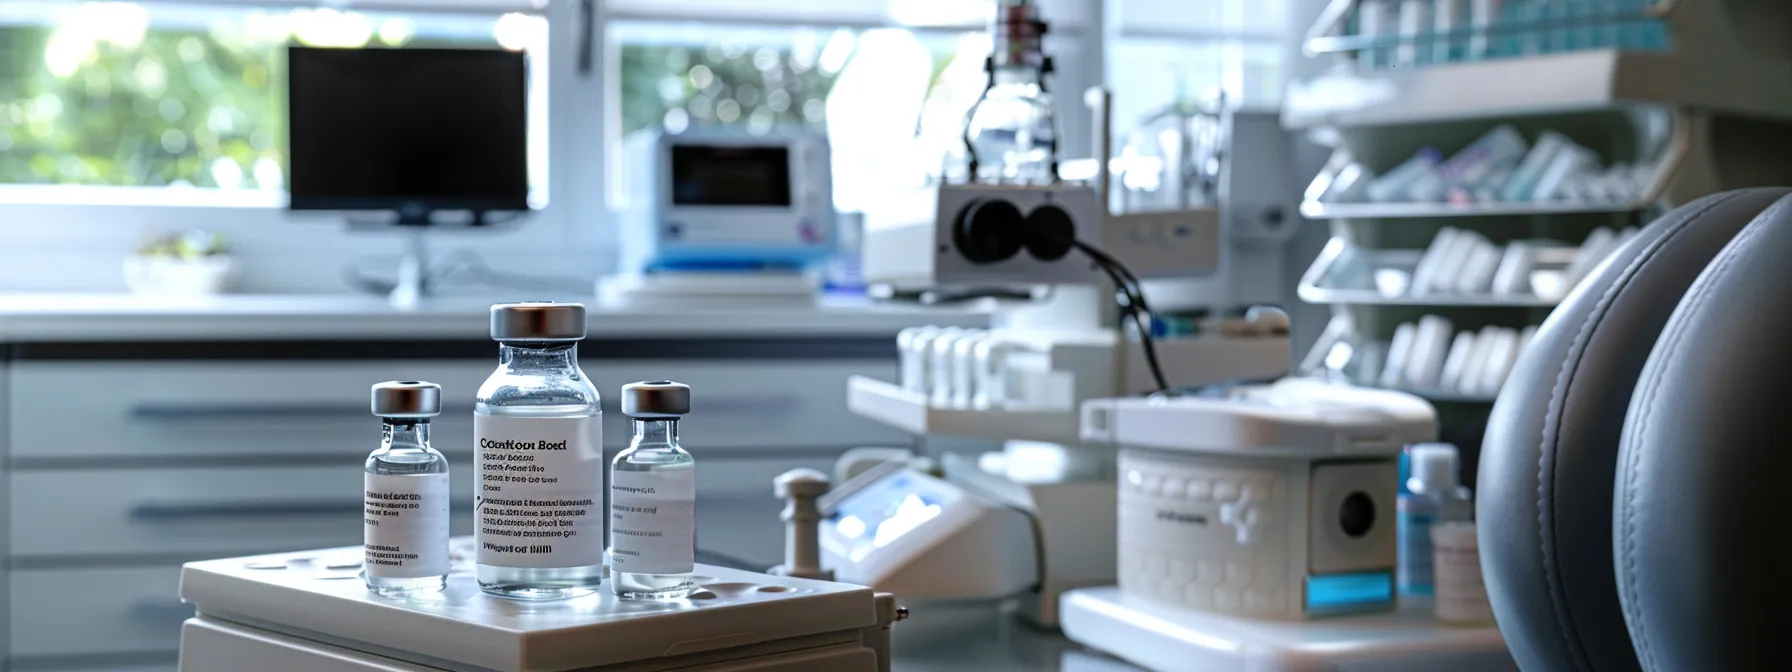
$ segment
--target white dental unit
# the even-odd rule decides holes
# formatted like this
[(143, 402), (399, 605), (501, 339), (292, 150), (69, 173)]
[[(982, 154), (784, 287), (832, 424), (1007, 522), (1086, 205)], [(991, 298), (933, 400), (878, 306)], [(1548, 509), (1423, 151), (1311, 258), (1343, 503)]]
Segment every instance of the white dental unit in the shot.
[(432, 600), (393, 600), (372, 595), (361, 582), (361, 547), (191, 563), (182, 570), (180, 598), (195, 605), (199, 614), (182, 627), (181, 672), (420, 672), (430, 670), (465, 672), (526, 672), (556, 670), (655, 670), (839, 672), (888, 672), (890, 624), (900, 618), (892, 596), (849, 584), (791, 578), (697, 565), (701, 590), (682, 602), (621, 601), (606, 591), (569, 600), (529, 603), (484, 595), (473, 582), (471, 538), (455, 540), (448, 588)]

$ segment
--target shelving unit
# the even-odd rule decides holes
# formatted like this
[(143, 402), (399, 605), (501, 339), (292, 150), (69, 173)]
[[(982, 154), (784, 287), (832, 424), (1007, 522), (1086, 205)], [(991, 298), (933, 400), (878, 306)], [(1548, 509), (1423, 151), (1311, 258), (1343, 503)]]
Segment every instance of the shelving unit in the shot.
[[(1633, 202), (1443, 203), (1302, 203), (1304, 217), (1326, 221), (1333, 237), (1297, 288), (1303, 301), (1330, 305), (1333, 317), (1319, 343), (1301, 361), (1301, 371), (1364, 383), (1376, 377), (1345, 374), (1335, 364), (1352, 356), (1365, 358), (1370, 369), (1384, 356), (1395, 327), (1430, 312), (1447, 318), (1457, 330), (1536, 325), (1545, 319), (1557, 301), (1541, 297), (1452, 294), (1405, 295), (1396, 282), (1402, 269), (1409, 273), (1434, 235), (1446, 225), (1477, 232), (1497, 245), (1517, 240), (1554, 240), (1573, 251), (1592, 230), (1644, 225), (1661, 211), (1717, 191), (1792, 182), (1792, 79), (1792, 43), (1780, 34), (1792, 19), (1792, 4), (1747, 0), (1664, 0), (1623, 10), (1635, 15), (1624, 20), (1658, 21), (1668, 37), (1648, 51), (1603, 47), (1524, 55), (1508, 50), (1485, 58), (1426, 64), (1423, 60), (1386, 67), (1381, 55), (1410, 44), (1450, 44), (1471, 30), (1488, 32), (1555, 29), (1565, 24), (1463, 27), (1447, 33), (1352, 35), (1360, 0), (1333, 0), (1307, 35), (1302, 49), (1308, 57), (1330, 61), (1321, 74), (1291, 83), (1284, 98), (1283, 126), (1313, 132), (1351, 160), (1380, 175), (1428, 145), (1449, 156), (1495, 126), (1509, 123), (1532, 143), (1545, 130), (1558, 132), (1610, 162), (1654, 167), (1638, 184)], [(1479, 429), (1495, 395), (1439, 390), (1405, 390), (1439, 403), (1444, 439), (1462, 443), (1471, 458), (1478, 450)]]

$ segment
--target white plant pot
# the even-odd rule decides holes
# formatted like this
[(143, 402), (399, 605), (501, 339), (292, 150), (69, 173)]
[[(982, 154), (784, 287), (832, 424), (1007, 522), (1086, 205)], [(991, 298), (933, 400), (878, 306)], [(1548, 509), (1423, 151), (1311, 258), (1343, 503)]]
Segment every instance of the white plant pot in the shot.
[(191, 296), (215, 295), (224, 292), (236, 278), (238, 268), (234, 259), (226, 256), (214, 256), (191, 261), (158, 257), (133, 256), (124, 260), (123, 271), (125, 283), (132, 292), (140, 294)]

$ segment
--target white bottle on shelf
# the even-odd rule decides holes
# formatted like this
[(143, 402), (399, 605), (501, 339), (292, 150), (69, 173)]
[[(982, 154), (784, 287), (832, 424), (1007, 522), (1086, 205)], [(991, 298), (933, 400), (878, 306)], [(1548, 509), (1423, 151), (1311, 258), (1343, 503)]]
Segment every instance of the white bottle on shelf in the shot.
[(1436, 388), (1442, 390), (1455, 390), (1459, 387), (1463, 371), (1476, 345), (1476, 333), (1472, 331), (1462, 331), (1455, 336), (1441, 371)]
[(1417, 327), (1412, 323), (1402, 323), (1396, 327), (1381, 374), (1378, 379), (1378, 386), (1385, 388), (1399, 388), (1417, 333)]

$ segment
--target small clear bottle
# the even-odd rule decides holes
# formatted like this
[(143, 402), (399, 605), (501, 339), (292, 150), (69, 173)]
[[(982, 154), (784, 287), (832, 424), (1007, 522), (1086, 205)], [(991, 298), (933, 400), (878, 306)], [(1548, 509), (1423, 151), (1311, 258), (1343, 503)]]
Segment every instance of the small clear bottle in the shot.
[(388, 597), (404, 597), (443, 590), (449, 570), (449, 468), (445, 457), (430, 446), (430, 419), (441, 413), (441, 386), (421, 381), (392, 381), (372, 386), (371, 412), (383, 420), (383, 435), (380, 447), (369, 455), (364, 466), (364, 549), (363, 576), (369, 591)]
[(621, 411), (634, 420), (633, 442), (613, 460), (611, 479), (611, 588), (615, 595), (627, 599), (675, 600), (687, 597), (694, 587), (694, 535), (695, 465), (693, 456), (678, 445), (678, 422), (690, 409), (690, 387), (679, 383), (663, 380), (632, 383), (622, 387)]
[(1406, 483), (1407, 492), (1401, 493), (1397, 501), (1397, 583), (1401, 595), (1431, 595), (1435, 588), (1433, 525), (1458, 522), (1470, 522), (1474, 513), (1470, 488), (1459, 485), (1458, 451), (1452, 444), (1419, 444), (1409, 448), (1410, 476)]
[(495, 304), (491, 309), (491, 336), (500, 343), (500, 365), (478, 390), (475, 407), (476, 491), (476, 580), (484, 592), (514, 599), (539, 600), (570, 598), (595, 592), (603, 577), (605, 464), (602, 453), (600, 395), (578, 364), (577, 343), (586, 335), (586, 314), (582, 304), (536, 303)]
[(1026, 0), (999, 0), (991, 27), (995, 47), (985, 66), (988, 74), (987, 87), (968, 115), (964, 135), (970, 163), (969, 178), (983, 183), (1047, 184), (1056, 181), (1058, 151), (1055, 103), (1046, 86), (1046, 76), (1053, 71), (1052, 60), (1043, 52), (1043, 37), (1048, 27), (1039, 19), (1035, 4)]

